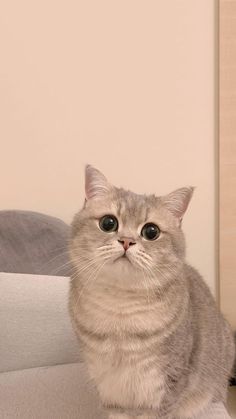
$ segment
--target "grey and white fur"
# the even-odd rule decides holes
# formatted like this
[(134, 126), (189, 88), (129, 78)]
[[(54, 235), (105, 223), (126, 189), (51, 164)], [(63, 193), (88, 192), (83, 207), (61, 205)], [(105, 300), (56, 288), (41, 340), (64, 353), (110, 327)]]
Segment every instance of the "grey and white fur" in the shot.
[[(85, 205), (73, 220), (70, 253), (75, 272), (71, 279), (69, 307), (73, 325), (82, 345), (83, 355), (90, 376), (97, 388), (103, 407), (107, 409), (109, 419), (147, 418), (178, 419), (196, 418), (212, 403), (226, 400), (227, 386), (234, 359), (234, 345), (230, 327), (219, 311), (208, 287), (197, 271), (185, 262), (185, 241), (181, 223), (193, 192), (191, 187), (182, 188), (162, 197), (139, 195), (111, 185), (101, 172), (91, 166), (87, 166), (85, 188), (86, 196)], [(106, 214), (116, 216), (119, 230), (105, 233), (100, 227), (99, 221)], [(154, 223), (160, 228), (160, 236), (155, 240), (147, 240), (140, 234), (145, 223)], [(124, 242), (129, 244), (124, 248)]]

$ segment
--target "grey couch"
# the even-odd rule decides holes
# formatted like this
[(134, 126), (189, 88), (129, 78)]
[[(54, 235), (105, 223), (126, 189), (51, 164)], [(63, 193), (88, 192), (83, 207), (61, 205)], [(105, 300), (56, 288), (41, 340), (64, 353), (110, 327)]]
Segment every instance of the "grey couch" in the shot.
[(15, 210), (0, 211), (0, 272), (9, 272), (66, 276), (70, 276), (71, 269), (69, 260), (67, 247), (70, 229), (68, 225), (61, 220), (51, 216), (35, 212)]

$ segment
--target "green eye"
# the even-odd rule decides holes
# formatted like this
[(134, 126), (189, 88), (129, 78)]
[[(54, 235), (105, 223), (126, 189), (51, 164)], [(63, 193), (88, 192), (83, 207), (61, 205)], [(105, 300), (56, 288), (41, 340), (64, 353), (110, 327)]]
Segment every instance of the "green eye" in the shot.
[(155, 240), (160, 236), (160, 230), (158, 226), (152, 223), (146, 223), (142, 229), (141, 234), (145, 239), (150, 241)]
[(106, 215), (102, 217), (99, 222), (100, 229), (105, 232), (114, 232), (118, 230), (118, 222), (117, 218), (111, 215)]

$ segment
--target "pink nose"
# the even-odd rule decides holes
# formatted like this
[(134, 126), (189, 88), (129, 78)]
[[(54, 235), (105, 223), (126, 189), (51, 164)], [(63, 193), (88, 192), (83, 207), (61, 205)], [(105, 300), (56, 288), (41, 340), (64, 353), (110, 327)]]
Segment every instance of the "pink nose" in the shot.
[(117, 241), (120, 243), (121, 243), (125, 251), (127, 251), (127, 249), (131, 246), (136, 244), (137, 243), (132, 240), (133, 239), (127, 238), (123, 238)]

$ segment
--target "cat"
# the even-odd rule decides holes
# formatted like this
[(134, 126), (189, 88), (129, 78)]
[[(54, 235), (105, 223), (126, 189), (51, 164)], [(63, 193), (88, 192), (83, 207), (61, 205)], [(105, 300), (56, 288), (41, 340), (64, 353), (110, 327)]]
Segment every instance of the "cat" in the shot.
[(197, 271), (185, 262), (185, 239), (181, 226), (183, 217), (193, 193), (193, 187), (183, 187), (163, 197), (140, 195), (111, 185), (100, 171), (88, 165), (85, 172), (85, 203), (81, 211), (75, 215), (71, 228), (70, 254), (75, 272), (71, 279), (69, 306), (72, 322), (82, 346), (83, 355), (91, 380), (95, 383), (102, 405), (111, 419), (143, 418), (184, 419), (198, 417), (212, 402), (225, 402), (228, 382), (234, 359), (234, 344), (230, 327), (218, 310), (209, 289)]

